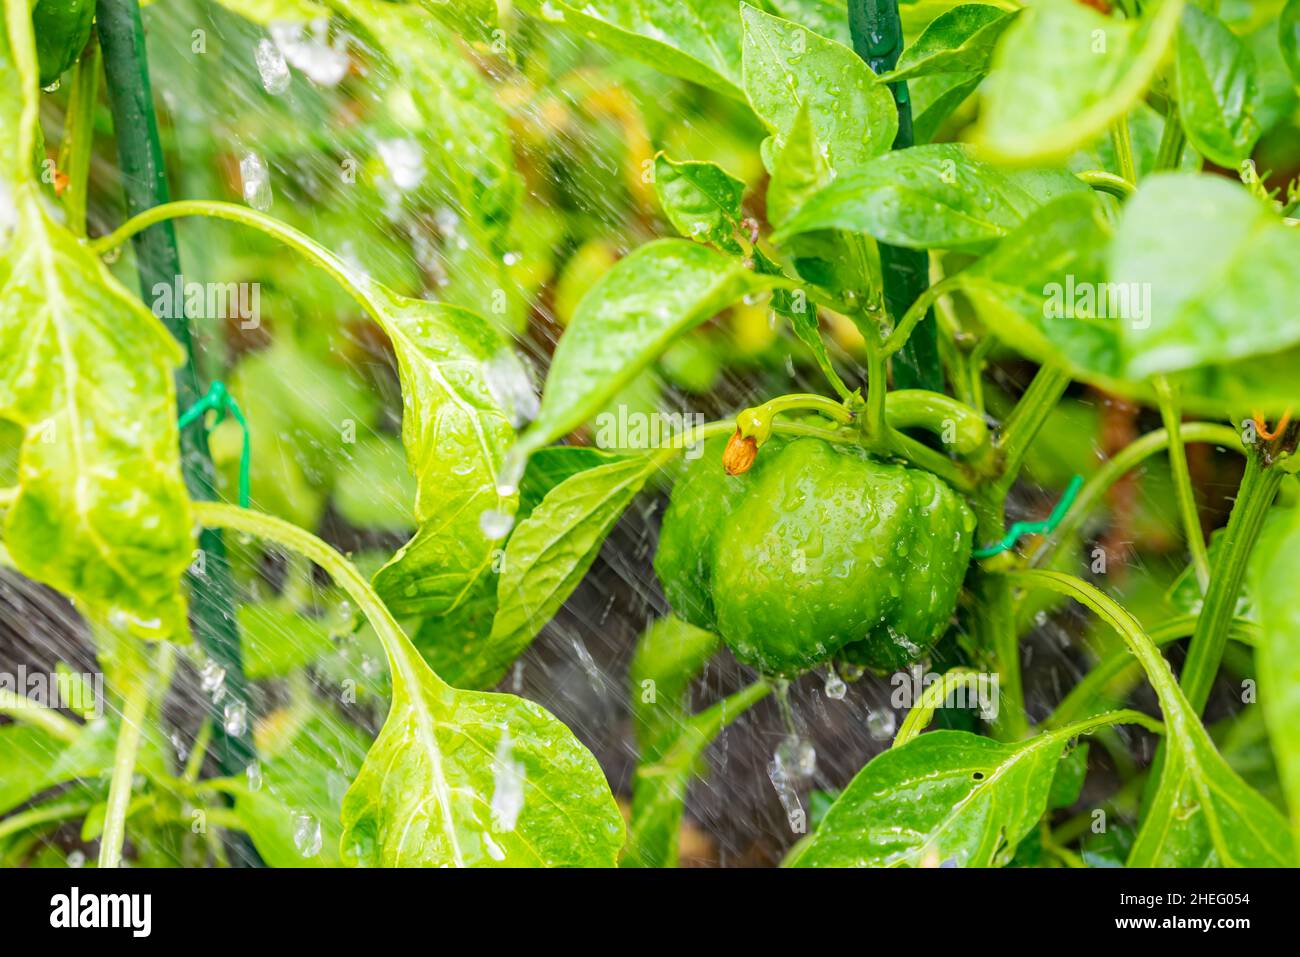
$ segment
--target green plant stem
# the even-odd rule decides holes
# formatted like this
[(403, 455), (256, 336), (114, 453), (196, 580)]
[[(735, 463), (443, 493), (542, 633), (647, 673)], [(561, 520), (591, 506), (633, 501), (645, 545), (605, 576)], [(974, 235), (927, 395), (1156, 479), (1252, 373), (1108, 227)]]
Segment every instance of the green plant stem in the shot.
[(197, 781), (213, 735), (213, 723), (210, 716), (203, 721), (196, 736), (181, 776), (181, 780), (191, 784)]
[(275, 218), (242, 205), (212, 200), (184, 200), (158, 205), (133, 216), (111, 233), (90, 243), (91, 249), (101, 255), (150, 227), (180, 218), (199, 216), (225, 220), (253, 228), (289, 246), (334, 278), (347, 293), (373, 317), (381, 313), (380, 307), (368, 293), (365, 277), (354, 275), (345, 262), (307, 235)]
[(1048, 363), (1041, 366), (1018, 403), (1006, 420), (997, 444), (1001, 460), (1000, 467), (1001, 475), (996, 484), (997, 493), (1004, 498), (1014, 482), (1030, 445), (1067, 388), (1071, 380), (1067, 372), (1055, 364)]
[(85, 816), (94, 806), (93, 801), (72, 801), (54, 802), (37, 806), (0, 820), (0, 840), (38, 825)]
[(918, 427), (945, 438), (951, 428), (951, 447), (960, 456), (973, 456), (990, 449), (988, 428), (983, 416), (967, 405), (947, 395), (926, 390), (891, 390), (886, 397), (886, 422), (894, 429)]
[(1167, 721), (1182, 713), (1183, 696), (1168, 664), (1135, 617), (1111, 598), (1092, 585), (1076, 577), (1059, 572), (1035, 569), (1021, 569), (1001, 573), (1008, 581), (1028, 587), (1044, 588), (1072, 598), (1089, 608), (1118, 633), (1130, 651), (1141, 665), (1159, 700)]
[[(904, 348), (920, 322), (925, 318), (928, 312), (939, 299), (958, 288), (962, 280), (958, 274), (926, 288), (918, 296), (901, 316), (890, 333), (884, 344), (884, 355), (889, 356)], [(896, 384), (900, 388), (911, 388), (898, 382), (896, 374)], [(936, 392), (942, 390), (929, 389)]]
[(1157, 150), (1155, 165), (1156, 171), (1176, 169), (1180, 167), (1185, 143), (1185, 136), (1178, 110), (1175, 104), (1171, 102), (1164, 118), (1164, 126)]
[(955, 690), (963, 686), (977, 686), (982, 676), (979, 672), (966, 668), (954, 668), (945, 673), (939, 681), (929, 686), (922, 694), (921, 699), (912, 706), (897, 732), (891, 748), (899, 748), (911, 741), (927, 728), (932, 721), (935, 712)]
[[(1108, 686), (1122, 678), (1136, 664), (1126, 649), (1120, 649), (1094, 666), (1067, 694), (1044, 723), (1044, 727), (1057, 728), (1076, 720), (1104, 694), (1110, 693), (1119, 694), (1123, 691), (1107, 692)], [(1163, 623), (1147, 632), (1150, 639), (1160, 647), (1193, 634), (1198, 615), (1184, 615)], [(1229, 637), (1248, 645), (1253, 645), (1258, 637), (1258, 626), (1244, 619), (1234, 619), (1229, 630)]]
[(122, 848), (125, 838), (125, 823), (130, 802), (137, 755), (149, 701), (150, 682), (143, 672), (132, 676), (131, 686), (126, 691), (121, 723), (115, 750), (99, 856), (99, 868), (115, 868), (121, 865)]
[(1138, 178), (1133, 156), (1131, 138), (1126, 115), (1122, 117), (1111, 126), (1111, 137), (1114, 150), (1121, 175), (1130, 183), (1135, 184)]
[(76, 742), (80, 734), (81, 726), (54, 710), (6, 689), (0, 689), (0, 713), (18, 722), (41, 729), (56, 738), (68, 743)]
[(1183, 441), (1181, 435), (1181, 415), (1176, 397), (1166, 378), (1158, 375), (1153, 382), (1163, 423), (1169, 439), (1168, 444), (1169, 461), (1184, 532), (1198, 585), (1203, 595), (1208, 586), (1210, 575), (1208, 553), (1196, 503)]
[[(154, 110), (142, 21), (137, 0), (97, 0), (96, 28), (101, 46), (128, 215), (141, 226), (122, 235), (132, 236), (142, 297), (148, 302), (157, 284), (171, 285), (183, 275), (174, 228), (164, 217), (149, 219), (149, 213), (168, 205), (168, 187)], [(200, 643), (225, 672), (225, 698), (252, 710), (243, 670), (233, 582), (227, 565), (225, 544), (218, 531), (204, 529), (197, 544), (206, 558), (203, 578), (191, 575), (191, 602), (195, 632)], [(180, 432), (182, 471), (192, 499), (215, 498), (215, 476), (204, 423), (200, 420)], [(189, 409), (205, 392), (184, 304), (178, 303), (173, 314), (161, 317), (188, 357), (176, 376), (178, 409)], [(255, 757), (251, 736), (227, 734), (222, 721), (216, 757), (223, 775), (240, 773)], [(240, 848), (243, 858), (256, 862), (251, 844)]]
[[(255, 511), (215, 502), (194, 502), (193, 506), (196, 520), (207, 526), (234, 530), (256, 536), (304, 556), (322, 568), (346, 592), (370, 623), (385, 650), (391, 669), (412, 687), (428, 678), (415, 673), (412, 662), (419, 657), (401, 628), (366, 579), (348, 559), (316, 536), (297, 526), (276, 517)], [(432, 681), (443, 684), (435, 674)]]
[(64, 131), (60, 146), (58, 167), (68, 178), (62, 199), (68, 228), (80, 237), (85, 237), (88, 180), (89, 168), (93, 150), (94, 118), (98, 95), (98, 82), (101, 59), (99, 46), (92, 37), (87, 49), (73, 67)]
[[(1055, 531), (1045, 537), (1030, 559), (1030, 565), (1043, 566), (1061, 542), (1068, 540), (1101, 499), (1108, 488), (1148, 457), (1167, 449), (1170, 435), (1163, 428), (1148, 433), (1131, 443), (1107, 461), (1087, 480), (1070, 508)], [(1212, 423), (1186, 423), (1181, 426), (1180, 433), (1184, 441), (1211, 443), (1241, 450), (1240, 435), (1230, 428)]]
[(1122, 177), (1104, 170), (1089, 170), (1077, 174), (1078, 178), (1098, 192), (1104, 192), (1123, 200), (1127, 199), (1137, 190), (1134, 183)]
[(1285, 473), (1281, 469), (1266, 467), (1258, 450), (1252, 449), (1248, 455), (1245, 472), (1217, 553), (1201, 613), (1190, 642), (1180, 684), (1197, 714), (1203, 710), (1220, 663), (1237, 600), (1245, 577), (1250, 556)]

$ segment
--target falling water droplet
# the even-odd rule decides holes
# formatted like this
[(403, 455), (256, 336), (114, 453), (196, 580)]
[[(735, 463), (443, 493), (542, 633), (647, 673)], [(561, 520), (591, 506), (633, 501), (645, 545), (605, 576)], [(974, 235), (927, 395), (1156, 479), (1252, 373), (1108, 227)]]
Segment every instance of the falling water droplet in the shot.
[(402, 191), (415, 189), (422, 181), (425, 175), (424, 154), (418, 143), (410, 139), (389, 139), (379, 141), (376, 146), (394, 184)]
[(209, 695), (214, 702), (218, 701), (224, 693), (224, 685), (226, 673), (215, 661), (208, 659), (203, 665), (200, 671), (201, 689)]
[(247, 786), (250, 791), (255, 792), (260, 790), (263, 784), (263, 776), (260, 762), (253, 760), (246, 768), (246, 776)]
[(227, 734), (234, 737), (242, 736), (247, 731), (247, 707), (241, 702), (231, 702), (226, 705), (224, 711), (224, 727)]
[(308, 813), (297, 813), (294, 819), (294, 840), (295, 846), (302, 857), (309, 858), (316, 856), (320, 852), (323, 842), (320, 822), (316, 817)]
[(255, 61), (264, 89), (270, 94), (278, 96), (286, 91), (290, 85), (291, 75), (288, 66), (280, 49), (270, 39), (263, 39), (258, 42), (255, 52)]
[(869, 712), (867, 718), (867, 729), (872, 738), (879, 741), (888, 740), (893, 736), (896, 728), (896, 718), (894, 712), (890, 709), (886, 708), (881, 710)]
[(69, 868), (80, 868), (84, 866), (86, 859), (85, 854), (79, 850), (71, 850), (66, 857), (66, 863)]
[(244, 199), (249, 206), (260, 211), (264, 211), (270, 208), (272, 201), (272, 194), (269, 171), (265, 163), (257, 153), (249, 152), (240, 160), (240, 172)]
[(841, 700), (845, 697), (847, 690), (847, 686), (844, 680), (832, 669), (826, 675), (824, 686), (824, 692), (827, 697), (836, 700)]

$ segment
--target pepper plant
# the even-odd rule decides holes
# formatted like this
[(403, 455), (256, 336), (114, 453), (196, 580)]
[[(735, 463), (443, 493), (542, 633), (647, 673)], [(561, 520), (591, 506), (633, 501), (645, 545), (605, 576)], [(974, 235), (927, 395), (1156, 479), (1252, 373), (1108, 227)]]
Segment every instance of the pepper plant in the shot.
[[(435, 290), (412, 288), (268, 210), (264, 164), (241, 158), (243, 203), (212, 192), (167, 202), (160, 159), (146, 84), (111, 115), (129, 204), (117, 227), (87, 237), (101, 55), (87, 2), (5, 0), (0, 46), (0, 414), (13, 468), (0, 494), (4, 565), (69, 597), (90, 630), (112, 708), (74, 717), (0, 689), (0, 854), (22, 864), (51, 830), (75, 820), (105, 865), (222, 862), (242, 834), (266, 864), (675, 866), (689, 786), (727, 724), (813, 670), (837, 685), (942, 662), (884, 751), (843, 782), (814, 826), (792, 813), (787, 866), (1087, 865), (1106, 858), (1137, 866), (1293, 865), (1300, 817), (1300, 625), (1288, 587), (1300, 550), (1295, 490), (1299, 275), (1294, 183), (1272, 189), (1251, 161), (1262, 138), (1296, 112), (1300, 2), (1259, 4), (1263, 23), (1187, 0), (890, 4), (871, 0), (400, 2), (381, 0), (223, 4), (259, 40), (256, 58), (266, 92), (281, 95), (293, 64), (318, 88), (357, 82), (376, 136), (409, 129), (416, 140), (377, 139), (391, 180), (439, 216), (447, 274)], [(271, 474), (273, 424), (297, 399), (277, 389), (278, 363), (310, 363), (289, 342), (241, 360), (231, 386), (202, 382), (203, 343), (125, 288), (118, 253), (134, 236), (138, 275), (180, 273), (171, 224), (184, 219), (251, 234), (330, 279), (330, 293), (379, 330), (396, 364), (411, 536), (363, 570), (324, 539), (323, 496), (378, 523), (370, 486), (315, 494), (309, 469)], [(644, 99), (674, 83), (756, 131), (748, 182), (708, 156), (654, 152), (629, 169), (661, 232), (616, 257), (589, 243), (569, 258), (592, 274), (565, 283), (520, 273), (517, 243), (546, 220), (536, 179), (518, 164), (502, 72), (531, 77), (604, 48), (634, 76)], [(653, 565), (667, 605), (638, 641), (626, 681), (638, 756), (625, 818), (602, 766), (572, 731), (534, 701), (495, 689), (587, 576), (626, 511), (669, 494)], [(592, 420), (725, 315), (760, 305), (820, 388), (779, 388), (785, 365), (763, 375), (765, 395), (651, 443), (589, 444)], [(1124, 607), (1084, 541), (1116, 482), (1163, 456), (1189, 563), (1160, 614)], [(1027, 463), (1061, 430), (1060, 409), (1083, 389), (1150, 408), (1160, 422), (1050, 494), (1050, 519), (1023, 522)], [(1022, 675), (1027, 635), (1071, 602), (1115, 636), (1048, 711), (1031, 709)], [(303, 684), (340, 635), (372, 641), (388, 667), (374, 736)], [(1134, 726), (1158, 744), (1103, 800), (1127, 808), (1132, 831), (1102, 855), (1088, 847), (1088, 736), (1114, 746), (1117, 726)], [(1239, 453), (1245, 464), (1225, 525), (1206, 542), (1188, 450), (1197, 444)], [(227, 701), (178, 755), (163, 708), (182, 659)], [(110, 98), (144, 65), (134, 3), (99, 6)], [(277, 599), (256, 599), (247, 567), (206, 564), (216, 530), (273, 548), (287, 570)], [(1225, 734), (1264, 727), (1273, 763), (1266, 795), (1220, 749)], [(546, 302), (565, 315), (539, 391), (521, 348), (530, 316)], [(696, 709), (689, 689), (711, 660), (727, 653), (751, 671), (748, 685)], [(1202, 714), (1229, 657), (1257, 688), (1211, 736)], [(331, 79), (329, 58), (302, 56), (305, 26), (324, 22), (355, 46)], [(955, 694), (996, 678), (996, 707), (926, 730)], [(245, 667), (251, 680), (280, 682), (290, 705), (257, 715), (236, 682)], [(344, 622), (331, 633), (300, 599), (324, 575)], [(799, 786), (798, 740), (778, 748), (771, 777), (779, 792)], [(603, 91), (597, 105), (634, 141), (636, 100)], [(200, 480), (208, 449), (219, 463), (241, 460), (239, 484)], [(992, 374), (1009, 360), (1034, 371), (1022, 389)], [(110, 43), (109, 8), (128, 11), (126, 45)], [(204, 753), (215, 732), (235, 741), (214, 769)], [(224, 638), (196, 652), (189, 642), (206, 619)], [(222, 457), (236, 420), (252, 433), (241, 451)], [(42, 102), (67, 81), (59, 125)], [(1187, 639), (1177, 676), (1163, 649)], [(343, 384), (307, 399), (342, 403)], [(379, 403), (362, 389), (346, 412)], [(204, 414), (232, 417), (208, 436)]]

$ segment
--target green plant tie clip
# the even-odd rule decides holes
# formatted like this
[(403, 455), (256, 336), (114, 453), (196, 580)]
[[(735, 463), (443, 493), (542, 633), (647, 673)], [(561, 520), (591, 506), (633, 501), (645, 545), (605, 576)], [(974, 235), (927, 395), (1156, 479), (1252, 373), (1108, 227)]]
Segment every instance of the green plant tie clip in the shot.
[(241, 507), (248, 508), (250, 503), (250, 470), (251, 444), (249, 427), (239, 405), (221, 380), (215, 380), (210, 383), (208, 391), (178, 418), (178, 428), (183, 430), (210, 410), (216, 413), (215, 424), (220, 424), (228, 414), (240, 425), (242, 432), (242, 443), (238, 482), (238, 500)]
[(1022, 536), (1030, 534), (1050, 534), (1061, 522), (1073, 503), (1083, 483), (1082, 476), (1076, 475), (1070, 481), (1062, 496), (1046, 519), (1035, 521), (1018, 521), (1014, 523), (1003, 538), (996, 544), (975, 550), (972, 554), (976, 558), (987, 558), (1013, 548)]

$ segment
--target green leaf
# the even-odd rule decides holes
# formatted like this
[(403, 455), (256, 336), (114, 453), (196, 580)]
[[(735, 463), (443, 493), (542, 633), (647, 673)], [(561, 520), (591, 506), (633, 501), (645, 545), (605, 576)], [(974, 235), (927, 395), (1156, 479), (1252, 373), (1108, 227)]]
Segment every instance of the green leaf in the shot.
[(584, 0), (580, 3), (563, 0), (522, 0), (524, 8), (547, 23), (566, 28), (603, 45), (617, 53), (636, 59), (662, 72), (704, 85), (728, 96), (740, 99), (741, 47), (740, 19), (735, 5), (714, 0)]
[(773, 278), (757, 276), (739, 260), (687, 240), (671, 239), (648, 243), (626, 257), (600, 278), (580, 303), (573, 319), (558, 343), (545, 383), (540, 413), (520, 442), (527, 451), (539, 448), (584, 423), (670, 345), (677, 336), (703, 322), (739, 299), (778, 284)]
[(1146, 17), (1137, 21), (1111, 18), (1072, 0), (1047, 0), (1024, 11), (1005, 32), (995, 52), (992, 71), (984, 88), (983, 107), (975, 141), (996, 158), (1024, 164), (1062, 159), (1098, 136), (1138, 101), (1165, 55), (1175, 33), (1184, 4), (1183, 0), (1164, 0)]
[(833, 173), (813, 130), (807, 104), (801, 106), (781, 148), (776, 154), (773, 163), (766, 198), (767, 218), (774, 227), (781, 227), (813, 195), (833, 179)]
[(897, 112), (888, 88), (876, 83), (873, 72), (850, 48), (823, 37), (802, 26), (764, 13), (742, 2), (741, 11), (744, 24), (744, 87), (752, 107), (776, 137), (775, 147), (779, 150), (789, 135), (801, 110), (806, 108), (818, 142), (825, 147), (828, 164), (842, 174), (889, 150), (897, 132)]
[(909, 80), (924, 76), (947, 73), (970, 73), (987, 74), (996, 42), (1013, 21), (1017, 12), (985, 4), (969, 3), (957, 6), (941, 14), (932, 21), (915, 41), (902, 52), (894, 69), (881, 78), (888, 81)]
[[(403, 440), (417, 487), (414, 511), (419, 531), (374, 577), (375, 588), (396, 615), (445, 615), (466, 606), (482, 608), (480, 620), (486, 626), (495, 592), (494, 556), (517, 504), (517, 494), (506, 490), (500, 478), (506, 451), (516, 435), (512, 424), (520, 403), (532, 400), (531, 386), (514, 352), (486, 320), (461, 308), (379, 293), (376, 298), (397, 356), (403, 396)], [(474, 634), (458, 636), (461, 641), (473, 640)]]
[(235, 798), (234, 811), (266, 865), (283, 868), (340, 866), (341, 808), (343, 795), (362, 767), (370, 739), (361, 731), (318, 705), (309, 707), (307, 714), (287, 716), (293, 727), (271, 750), (261, 749), (255, 777), (219, 781), (219, 788)]
[(686, 692), (690, 683), (719, 648), (720, 640), (717, 635), (670, 615), (654, 622), (641, 634), (629, 670), (629, 692), (638, 746), (642, 762), (654, 759), (683, 725), (687, 714)]
[(770, 691), (767, 685), (760, 682), (732, 695), (703, 712), (686, 719), (661, 755), (638, 766), (633, 787), (633, 806), (626, 853), (621, 863), (625, 867), (677, 867), (680, 829), (689, 783), (698, 771), (703, 753), (724, 728)]
[[(1231, 360), (1277, 352), (1300, 343), (1300, 326), (1288, 319), (1289, 304), (1300, 298), (1300, 273), (1293, 267), (1300, 254), (1300, 235), (1284, 225), (1274, 211), (1250, 195), (1244, 188), (1218, 177), (1173, 173), (1151, 176), (1125, 206), (1110, 255), (1110, 280), (1141, 285), (1157, 305), (1147, 321), (1124, 323), (1119, 326), (1129, 378), (1138, 379), (1155, 374), (1222, 365)], [(1194, 379), (1190, 391), (1202, 395), (1207, 389)]]
[(595, 467), (612, 463), (622, 458), (620, 454), (589, 446), (551, 446), (539, 450), (530, 457), (519, 491), (520, 503), (516, 518), (520, 523), (531, 514), (553, 488), (574, 475)]
[(709, 243), (726, 252), (740, 253), (742, 249), (733, 236), (741, 220), (741, 205), (745, 184), (713, 163), (691, 161), (675, 162), (661, 153), (655, 157), (655, 188), (661, 205), (668, 219), (682, 236), (701, 242)]
[(999, 742), (963, 731), (938, 730), (923, 734), (900, 747), (883, 752), (866, 765), (841, 794), (811, 837), (786, 864), (801, 867), (938, 867), (950, 861), (961, 867), (1004, 866), (1047, 808), (1053, 781), (1069, 734), (1048, 732), (1022, 742)]
[(908, 84), (913, 108), (913, 128), (914, 140), (920, 145), (933, 140), (941, 125), (952, 113), (956, 111), (979, 86), (985, 77), (979, 73), (942, 73), (919, 77)]
[(1154, 795), (1147, 808), (1129, 860), (1129, 867), (1190, 866), (1285, 866), (1291, 864), (1294, 852), (1287, 822), (1269, 802), (1250, 787), (1232, 770), (1218, 751), (1174, 677), (1169, 664), (1132, 614), (1092, 585), (1058, 572), (1036, 570), (1011, 573), (1013, 578), (1068, 595), (1088, 606), (1122, 637), (1130, 652), (1139, 660), (1160, 703), (1166, 733), (1164, 760)]
[(1166, 710), (1166, 725), (1181, 729), (1169, 741), (1159, 785), (1144, 818), (1128, 860), (1128, 867), (1274, 867), (1294, 865), (1294, 852), (1285, 821), (1275, 807), (1238, 777), (1218, 752), (1185, 698), (1179, 707)]
[(624, 838), (623, 820), (598, 763), (567, 728), (537, 704), (515, 696), (453, 689), (438, 678), (409, 646), (389, 649), (393, 678), (393, 701), (385, 723), (343, 801), (341, 847), (346, 864), (397, 867), (478, 866), (613, 866)]
[(1099, 307), (1096, 291), (1105, 289), (1106, 254), (1112, 231), (1100, 198), (1090, 191), (1063, 196), (1031, 214), (1020, 227), (991, 252), (959, 275), (956, 281), (987, 328), (1009, 347), (1039, 362), (1057, 361), (1083, 378), (1117, 376), (1120, 370), (1118, 320)]
[(37, 0), (32, 10), (32, 17), (40, 69), (40, 83), (44, 86), (54, 83), (77, 59), (86, 45), (94, 17), (95, 3), (91, 0)]
[(24, 427), (18, 493), (4, 517), (4, 543), (19, 571), (76, 598), (90, 615), (119, 623), (148, 638), (187, 637), (185, 602), (179, 583), (192, 558), (193, 528), (180, 469), (173, 371), (182, 354), (162, 324), (114, 279), (91, 252), (44, 211), (34, 182), (14, 186), (14, 228), (0, 266), (0, 416)]
[(1259, 97), (1254, 60), (1248, 47), (1218, 17), (1190, 4), (1185, 10), (1176, 45), (1177, 87), (1179, 113), (1189, 141), (1200, 152), (1221, 166), (1235, 168), (1249, 156), (1262, 130), (1255, 118)]
[(0, 766), (6, 770), (0, 778), (0, 814), (26, 802), (44, 790), (64, 782), (84, 778), (94, 778), (112, 767), (116, 730), (107, 719), (98, 719), (82, 726), (76, 739), (68, 743), (38, 727), (21, 724), (0, 725)]
[(511, 535), (504, 554), (498, 588), (498, 609), (489, 638), (466, 650), (469, 661), (465, 669), (466, 683), (485, 688), (494, 684), (575, 589), (598, 554), (602, 542), (658, 464), (657, 455), (639, 455), (621, 459), (580, 472), (556, 485)]
[(768, 0), (767, 5), (778, 15), (785, 19), (808, 27), (818, 34), (851, 48), (852, 40), (847, 11), (847, 5), (839, 0)]
[(1086, 778), (1089, 749), (1089, 743), (1082, 743), (1064, 753), (1055, 771), (1049, 794), (1047, 806), (1049, 810), (1067, 808), (1078, 802)]
[(978, 249), (1000, 238), (1019, 225), (1032, 210), (1056, 195), (1087, 190), (1074, 176), (1058, 171), (1005, 171), (974, 159), (966, 147), (958, 144), (934, 144), (893, 151), (870, 162), (860, 170), (839, 177), (811, 197), (773, 237), (779, 244), (800, 233), (831, 229), (868, 233), (879, 241), (911, 248)]
[(1294, 600), (1294, 570), (1300, 558), (1300, 508), (1272, 510), (1250, 561), (1250, 590), (1255, 599), (1262, 628), (1256, 655), (1259, 678), (1259, 699), (1268, 729), (1279, 777), (1291, 811), (1293, 836), (1300, 847), (1300, 608)]
[(1296, 84), (1300, 86), (1300, 0), (1288, 0), (1279, 15), (1278, 36), (1279, 44), (1284, 62)]

